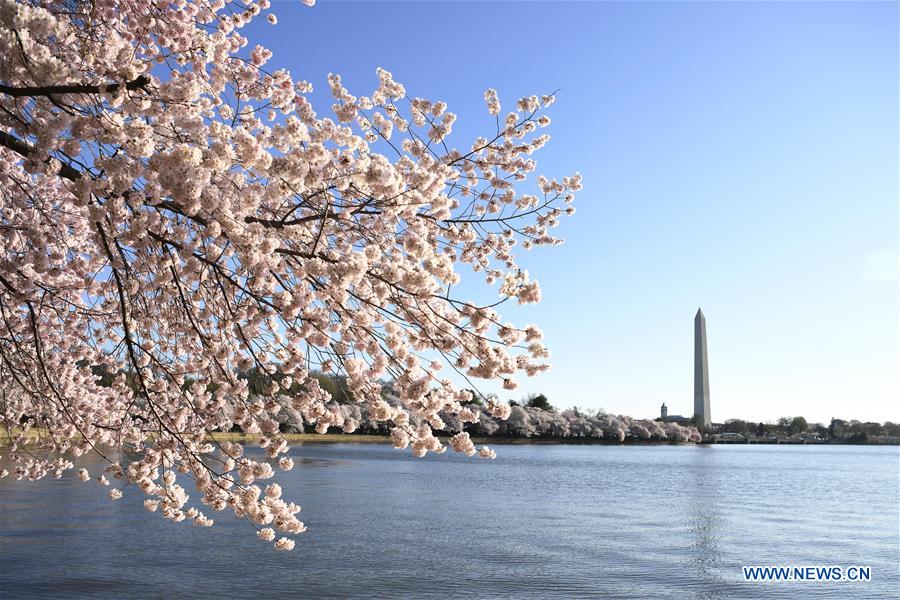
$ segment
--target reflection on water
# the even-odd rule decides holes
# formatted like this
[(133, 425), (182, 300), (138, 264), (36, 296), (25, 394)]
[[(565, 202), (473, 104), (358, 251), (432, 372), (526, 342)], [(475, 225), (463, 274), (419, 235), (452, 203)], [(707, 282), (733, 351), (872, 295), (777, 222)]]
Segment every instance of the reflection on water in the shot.
[(692, 463), (690, 471), (693, 481), (686, 517), (690, 519), (691, 541), (691, 562), (700, 580), (709, 583), (696, 591), (696, 597), (711, 600), (717, 600), (724, 597), (722, 590), (723, 579), (720, 573), (722, 566), (718, 548), (718, 542), (721, 536), (722, 519), (719, 509), (723, 499), (713, 470), (715, 466), (714, 456), (715, 447), (701, 446), (691, 455)]
[[(141, 509), (142, 494), (130, 488), (120, 502), (105, 501), (106, 488), (71, 477), (34, 483), (1, 480), (0, 491), (0, 598), (116, 598), (285, 597), (487, 597), (766, 598), (893, 598), (898, 596), (898, 449), (870, 447), (726, 446), (708, 447), (502, 446), (497, 461), (482, 461), (451, 454), (421, 459), (382, 445), (305, 445), (292, 450), (296, 466), (282, 481), (286, 497), (303, 505), (302, 517), (309, 527), (292, 553), (276, 553), (255, 538), (249, 525), (220, 512), (212, 529), (169, 523)], [(741, 565), (871, 565), (873, 581), (866, 584), (755, 584), (742, 582)]]

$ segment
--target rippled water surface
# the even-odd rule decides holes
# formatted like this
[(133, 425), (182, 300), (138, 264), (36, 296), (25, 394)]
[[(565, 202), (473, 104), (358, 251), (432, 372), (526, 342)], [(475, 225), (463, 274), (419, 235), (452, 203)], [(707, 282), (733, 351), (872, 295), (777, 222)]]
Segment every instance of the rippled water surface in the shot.
[[(452, 454), (416, 459), (406, 452), (375, 444), (305, 444), (291, 450), (297, 466), (281, 478), (286, 497), (303, 505), (301, 516), (309, 528), (292, 553), (277, 553), (254, 536), (251, 525), (218, 512), (213, 529), (170, 523), (142, 509), (143, 494), (130, 488), (119, 502), (106, 501), (102, 486), (78, 481), (74, 475), (33, 483), (2, 480), (0, 490), (0, 595), (4, 598), (172, 598), (425, 597), (794, 598), (900, 598), (900, 537), (897, 447), (810, 446), (501, 446), (496, 461), (469, 459)], [(873, 580), (867, 583), (744, 583), (741, 565), (871, 565)]]

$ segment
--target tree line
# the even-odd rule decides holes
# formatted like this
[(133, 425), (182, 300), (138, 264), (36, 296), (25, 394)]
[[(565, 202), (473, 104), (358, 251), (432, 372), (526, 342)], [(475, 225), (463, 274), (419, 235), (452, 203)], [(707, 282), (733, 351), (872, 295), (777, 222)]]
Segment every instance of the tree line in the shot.
[[(637, 419), (624, 415), (613, 415), (602, 410), (588, 411), (575, 407), (558, 411), (544, 394), (531, 394), (519, 401), (509, 400), (511, 408), (508, 418), (502, 419), (493, 416), (485, 409), (489, 401), (497, 401), (496, 395), (485, 395), (470, 389), (471, 399), (466, 406), (480, 414), (476, 423), (463, 423), (457, 415), (442, 411), (439, 415), (444, 424), (436, 433), (450, 436), (464, 430), (474, 436), (547, 439), (591, 440), (617, 442), (648, 440), (654, 441), (699, 442), (701, 438), (698, 430), (694, 427), (646, 419)], [(331, 397), (330, 409), (339, 413), (343, 431), (347, 433), (386, 435), (390, 434), (390, 424), (373, 418), (367, 406), (358, 402), (349, 388), (344, 375), (314, 372), (310, 375)], [(280, 407), (276, 417), (283, 433), (311, 433), (317, 431), (316, 424), (305, 421), (301, 413), (291, 407), (290, 397), (303, 391), (303, 384), (293, 383), (276, 400)], [(254, 368), (240, 372), (239, 378), (246, 380), (250, 396), (263, 396), (272, 383), (282, 380), (284, 376), (278, 373), (271, 375)], [(401, 406), (399, 394), (391, 381), (381, 381), (382, 397), (391, 406)], [(240, 427), (234, 423), (229, 408), (223, 410), (223, 428), (240, 431)], [(98, 367), (95, 371), (100, 384), (109, 385), (114, 375)], [(183, 385), (187, 388), (195, 383), (189, 377)], [(131, 382), (132, 378), (126, 373), (126, 380)], [(413, 426), (420, 424), (413, 419)]]
[[(519, 402), (510, 400), (510, 415), (505, 419), (492, 416), (485, 408), (489, 402), (497, 400), (496, 396), (481, 394), (471, 389), (471, 399), (465, 406), (478, 413), (478, 421), (469, 423), (462, 422), (457, 414), (442, 411), (438, 414), (444, 426), (436, 429), (437, 434), (451, 435), (464, 431), (476, 436), (546, 439), (590, 440), (618, 442), (646, 440), (684, 442), (700, 442), (700, 435), (696, 428), (645, 419), (636, 419), (623, 415), (613, 415), (601, 410), (592, 412), (574, 407), (558, 411), (544, 394), (531, 394)], [(349, 388), (345, 376), (316, 373), (311, 374), (332, 397), (332, 409), (340, 412), (345, 432), (386, 435), (391, 431), (389, 424), (372, 418), (367, 405), (357, 402)], [(282, 407), (277, 417), (283, 432), (312, 432), (317, 429), (313, 424), (304, 422), (302, 415), (290, 408), (290, 390), (278, 400)], [(247, 379), (251, 394), (268, 386), (271, 378), (254, 369), (241, 374)], [(393, 382), (382, 380), (382, 398), (392, 406), (400, 406), (402, 402)]]
[(854, 442), (864, 442), (873, 437), (900, 437), (900, 424), (889, 421), (883, 423), (873, 422), (864, 422), (857, 420), (832, 419), (827, 425), (823, 423), (810, 423), (802, 416), (787, 416), (768, 423), (748, 421), (739, 419), (729, 419), (719, 427), (719, 432), (727, 432), (759, 437), (770, 436), (790, 436), (802, 433), (812, 433), (824, 439), (829, 439)]

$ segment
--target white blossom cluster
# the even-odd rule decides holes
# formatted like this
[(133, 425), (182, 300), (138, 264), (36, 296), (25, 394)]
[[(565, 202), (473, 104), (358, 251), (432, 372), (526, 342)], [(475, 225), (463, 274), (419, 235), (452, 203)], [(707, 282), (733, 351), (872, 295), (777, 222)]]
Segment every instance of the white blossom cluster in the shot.
[[(442, 427), (442, 414), (477, 419), (465, 404), (472, 396), (439, 372), (446, 366), (468, 377), (501, 380), (506, 389), (516, 388), (516, 375), (532, 376), (548, 367), (539, 329), (504, 322), (495, 307), (508, 298), (523, 304), (540, 301), (539, 284), (516, 262), (519, 249), (561, 243), (552, 233), (581, 187), (580, 176), (527, 179), (537, 170), (532, 154), (547, 143), (545, 110), (554, 96), (524, 97), (504, 116), (495, 90), (485, 95), (492, 118), (491, 133), (460, 145), (452, 133), (457, 119), (444, 102), (411, 97), (389, 71), (378, 69), (378, 87), (367, 96), (352, 95), (337, 76), (329, 77), (334, 116), (318, 116), (309, 99), (312, 85), (270, 65), (273, 54), (241, 33), (257, 16), (277, 24), (268, 0), (243, 2), (171, 0), (0, 0), (0, 417), (11, 439), (16, 478), (59, 476), (89, 451), (108, 459), (112, 478), (148, 494), (146, 507), (172, 520), (212, 525), (193, 500), (217, 511), (228, 509), (264, 528), (260, 537), (287, 551), (295, 542), (267, 531), (297, 534), (305, 529), (295, 516), (300, 507), (281, 499), (278, 487), (257, 485), (293, 465), (276, 421), (285, 395), (292, 410), (324, 432), (330, 427), (355, 428), (311, 375), (314, 370), (344, 374), (354, 398), (374, 418), (390, 424), (394, 441), (420, 455), (446, 449), (432, 432)], [(266, 460), (252, 461), (235, 445), (209, 443), (209, 433), (235, 427), (264, 440)], [(489, 285), (499, 282), (499, 299), (481, 302), (459, 297), (460, 264), (472, 269)], [(241, 374), (251, 369), (285, 376), (253, 396)], [(392, 378), (403, 402), (395, 406), (382, 401), (380, 378)], [(461, 437), (451, 447), (469, 455), (474, 448)], [(126, 453), (139, 457), (125, 466), (116, 458)], [(28, 435), (37, 435), (37, 445), (23, 449)], [(494, 406), (491, 415), (508, 415), (508, 407)]]

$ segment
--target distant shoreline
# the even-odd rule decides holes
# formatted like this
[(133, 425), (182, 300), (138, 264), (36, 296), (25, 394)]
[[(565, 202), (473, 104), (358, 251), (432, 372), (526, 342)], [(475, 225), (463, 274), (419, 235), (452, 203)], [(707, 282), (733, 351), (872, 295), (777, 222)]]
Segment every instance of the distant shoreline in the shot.
[[(884, 441), (878, 440), (860, 441), (830, 440), (801, 442), (792, 440), (760, 440), (742, 441), (704, 440), (700, 442), (689, 442), (670, 440), (627, 439), (622, 441), (592, 438), (520, 437), (490, 436), (472, 436), (472, 441), (478, 445), (591, 445), (614, 446), (681, 446), (704, 445), (807, 445), (826, 446), (830, 445), (855, 446), (900, 446), (900, 439)], [(324, 444), (333, 443), (376, 444), (391, 444), (392, 440), (389, 435), (330, 433), (283, 433), (283, 437), (289, 444)], [(219, 442), (230, 441), (245, 443), (256, 443), (260, 437), (239, 432), (214, 432), (208, 439)], [(10, 439), (5, 430), (0, 429), (0, 447), (8, 447)], [(447, 443), (450, 436), (437, 435), (442, 442)], [(37, 432), (33, 430), (28, 435), (32, 438), (36, 437)]]
[[(509, 437), (471, 436), (472, 441), (478, 445), (609, 445), (613, 446), (628, 445), (696, 445), (692, 442), (637, 440), (622, 442), (600, 439), (521, 437), (522, 438)], [(364, 444), (377, 443), (392, 444), (392, 439), (388, 435), (365, 434), (347, 434), (287, 433), (282, 436), (290, 443), (360, 443)], [(255, 442), (257, 437), (235, 432), (223, 433), (216, 432), (212, 437), (217, 441)], [(449, 440), (449, 436), (437, 435), (436, 437), (446, 444)]]
[[(491, 436), (472, 436), (472, 441), (478, 445), (593, 445), (616, 446), (659, 446), (726, 445), (841, 445), (858, 446), (862, 445), (893, 446), (900, 445), (900, 440), (883, 442), (879, 441), (857, 442), (835, 441), (807, 442), (803, 443), (794, 441), (762, 441), (740, 442), (704, 440), (698, 443), (667, 440), (627, 439), (621, 442), (613, 440), (590, 438), (513, 437)], [(316, 443), (358, 443), (362, 444), (379, 443), (392, 444), (391, 436), (374, 434), (312, 433), (286, 433), (282, 436), (291, 444)], [(216, 432), (212, 438), (219, 441), (255, 442), (258, 437), (236, 432)], [(450, 437), (439, 434), (438, 439), (446, 443)]]

